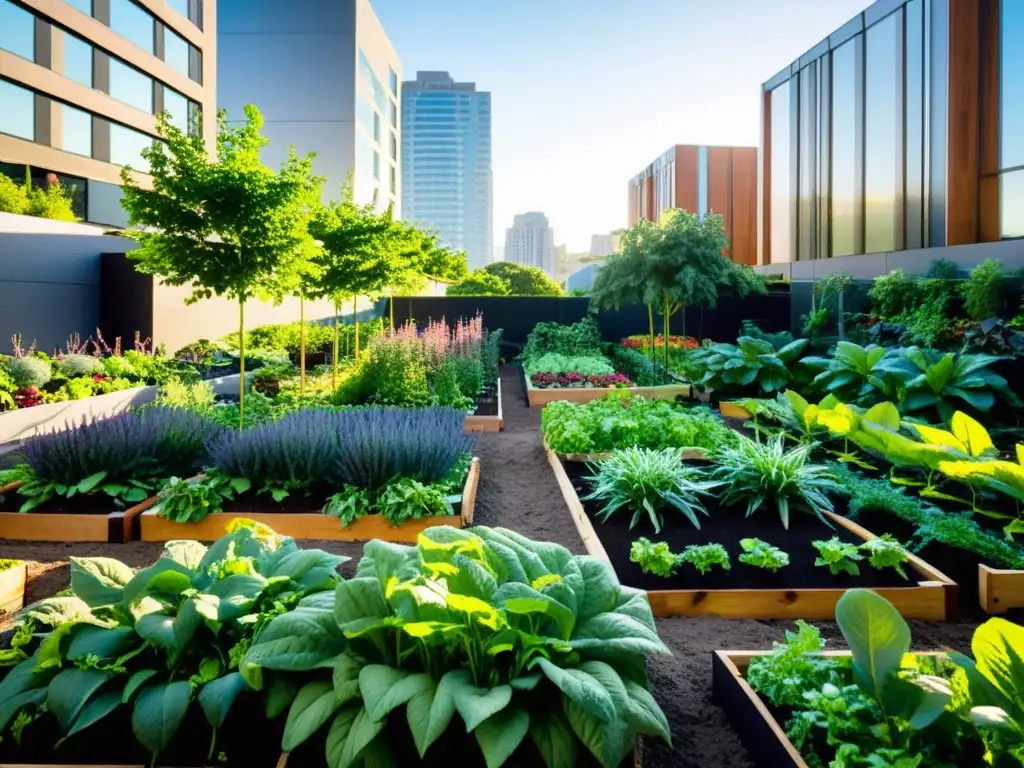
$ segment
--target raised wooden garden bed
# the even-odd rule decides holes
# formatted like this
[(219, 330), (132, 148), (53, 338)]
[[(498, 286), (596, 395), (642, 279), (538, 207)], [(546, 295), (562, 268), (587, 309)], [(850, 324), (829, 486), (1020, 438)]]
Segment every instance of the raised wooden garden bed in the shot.
[(612, 392), (628, 393), (635, 396), (641, 396), (648, 399), (666, 399), (673, 400), (679, 397), (690, 398), (692, 387), (688, 384), (676, 384), (646, 387), (610, 388), (587, 387), (579, 388), (557, 388), (539, 389), (533, 386), (526, 376), (526, 388), (529, 405), (533, 407), (542, 407), (554, 401), (567, 401), (577, 403), (584, 403), (599, 399)]
[[(943, 574), (909, 552), (909, 561), (903, 565), (910, 579), (906, 583), (896, 574), (880, 574), (863, 563), (861, 579), (845, 584), (836, 577), (836, 587), (782, 588), (749, 587), (740, 589), (648, 589), (647, 593), (654, 615), (660, 617), (715, 615), (726, 618), (832, 620), (836, 603), (848, 588), (860, 586), (871, 589), (886, 598), (907, 618), (930, 620), (949, 620), (958, 616), (957, 585)], [(562, 462), (545, 443), (545, 451), (578, 532), (589, 554), (615, 567)], [(870, 531), (839, 515), (827, 514), (838, 532), (853, 540), (868, 540), (876, 537)], [(666, 537), (666, 527), (659, 538), (649, 526), (637, 527), (628, 533), (630, 542), (642, 535), (656, 541)], [(758, 512), (766, 518), (750, 518), (751, 524), (760, 520), (771, 521), (782, 537), (782, 529), (771, 509)], [(666, 516), (666, 526), (691, 526), (683, 517), (674, 520), (670, 511)], [(790, 529), (815, 519), (808, 515), (800, 518), (791, 517)], [(755, 578), (771, 583), (773, 575), (763, 572)], [(735, 555), (732, 569), (749, 568), (751, 573), (758, 574), (751, 567), (735, 562)], [(835, 534), (820, 524), (822, 539)], [(619, 573), (620, 581), (630, 586), (642, 586), (623, 578)], [(742, 535), (739, 531), (730, 536), (734, 544)], [(761, 537), (772, 543), (772, 534)], [(702, 543), (716, 538), (709, 535)], [(659, 582), (661, 577), (648, 577)]]
[(27, 564), (20, 562), (10, 568), (0, 571), (0, 616), (9, 615), (21, 609), (24, 605), (24, 595), (27, 577)]
[[(758, 768), (808, 768), (808, 765), (764, 702), (746, 681), (744, 675), (752, 659), (771, 653), (767, 651), (744, 651), (720, 650), (713, 652), (712, 667), (712, 690), (714, 703), (722, 708)], [(821, 656), (847, 657), (851, 655), (849, 651), (825, 651)], [(913, 652), (913, 656), (941, 656), (946, 654), (934, 652)]]
[(419, 534), (428, 527), (447, 525), (461, 528), (472, 524), (480, 469), (479, 459), (474, 458), (468, 472), (456, 515), (436, 516), (407, 521), (396, 528), (380, 515), (367, 515), (344, 528), (336, 517), (325, 515), (318, 511), (305, 513), (260, 512), (254, 513), (222, 513), (209, 515), (203, 521), (192, 523), (178, 523), (161, 517), (152, 509), (143, 512), (138, 519), (139, 539), (143, 541), (166, 541), (180, 539), (207, 541), (214, 540), (224, 535), (225, 527), (233, 520), (239, 518), (255, 520), (268, 526), (278, 533), (298, 539), (318, 539), (342, 541), (381, 539), (396, 543), (415, 543)]
[(499, 379), (496, 385), (497, 415), (467, 415), (465, 425), (465, 431), (468, 433), (492, 433), (501, 431), (503, 427), (503, 416), (502, 405), (501, 384)]
[(983, 564), (978, 564), (978, 598), (981, 609), (990, 614), (1001, 614), (1011, 609), (1024, 608), (1024, 571), (1008, 569), (996, 569)]
[[(16, 442), (41, 433), (61, 429), (68, 425), (81, 422), (83, 418), (104, 418), (136, 406), (152, 402), (158, 393), (158, 386), (142, 386), (73, 401), (46, 404), (0, 413), (0, 444)], [(238, 392), (239, 374), (207, 380), (217, 394), (230, 394)]]
[[(94, 499), (98, 510), (94, 513), (70, 513), (33, 511), (24, 513), (14, 511), (0, 512), (0, 539), (36, 541), (80, 541), (120, 543), (133, 541), (133, 519), (154, 505), (158, 499), (154, 496), (126, 510), (102, 511), (115, 505), (106, 495), (97, 494)], [(17, 482), (0, 488), (0, 495), (15, 494), (21, 483)]]

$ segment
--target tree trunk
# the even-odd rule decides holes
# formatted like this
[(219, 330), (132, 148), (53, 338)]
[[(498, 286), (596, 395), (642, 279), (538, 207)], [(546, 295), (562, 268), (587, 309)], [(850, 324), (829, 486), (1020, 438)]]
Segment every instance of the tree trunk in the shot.
[(306, 330), (304, 318), (304, 294), (300, 293), (299, 299), (300, 301), (300, 398), (304, 396), (305, 388), (305, 380), (306, 368), (305, 364), (306, 354)]
[(358, 309), (358, 297), (353, 297), (354, 327), (354, 346), (353, 351), (354, 361), (358, 361), (360, 348), (359, 347), (359, 332)]
[(335, 315), (334, 320), (334, 326), (332, 372), (332, 390), (337, 388), (338, 359), (339, 355), (339, 319), (340, 307), (339, 302), (335, 301), (334, 304)]
[(647, 308), (649, 324), (649, 344), (648, 357), (653, 367), (656, 362), (655, 337), (655, 333), (653, 315), (653, 311), (651, 303), (647, 302)]
[(667, 379), (669, 367), (669, 347), (670, 325), (670, 304), (668, 294), (664, 295), (664, 317), (663, 328), (664, 340), (664, 358), (665, 374)]
[(240, 373), (239, 387), (240, 401), (240, 415), (239, 430), (242, 431), (244, 424), (244, 399), (246, 382), (245, 373), (245, 353), (244, 330), (244, 298), (239, 298), (239, 351)]

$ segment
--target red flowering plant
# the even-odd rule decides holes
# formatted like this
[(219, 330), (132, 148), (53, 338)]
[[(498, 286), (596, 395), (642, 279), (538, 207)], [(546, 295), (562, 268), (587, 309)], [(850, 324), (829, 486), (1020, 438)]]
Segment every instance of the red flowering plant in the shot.
[(43, 401), (42, 393), (35, 387), (23, 387), (14, 392), (13, 398), (15, 403), (15, 407), (19, 409), (41, 405)]
[(536, 372), (530, 378), (531, 384), (536, 388), (542, 389), (547, 388), (586, 388), (590, 387), (601, 388), (618, 388), (634, 386), (628, 377), (621, 373), (584, 376), (577, 372), (571, 371), (560, 375), (549, 372)]

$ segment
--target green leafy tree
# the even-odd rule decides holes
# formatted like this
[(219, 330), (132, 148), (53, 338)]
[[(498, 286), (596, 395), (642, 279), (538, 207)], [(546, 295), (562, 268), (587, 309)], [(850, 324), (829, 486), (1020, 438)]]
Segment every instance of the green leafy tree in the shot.
[(28, 207), (28, 190), (23, 184), (19, 184), (5, 174), (0, 174), (0, 213), (6, 213), (24, 215)]
[(229, 125), (225, 110), (218, 114), (217, 158), (212, 160), (201, 137), (191, 136), (170, 124), (165, 114), (158, 119), (159, 141), (143, 153), (150, 165), (152, 190), (141, 187), (128, 166), (122, 170), (123, 204), (135, 229), (129, 233), (142, 247), (129, 253), (140, 271), (158, 276), (168, 285), (193, 287), (188, 304), (217, 295), (237, 302), (239, 315), (240, 395), (240, 417), (244, 421), (245, 361), (244, 311), (247, 300), (258, 296), (279, 300), (295, 289), (305, 252), (310, 188), (314, 183), (311, 155), (299, 158), (293, 148), (278, 172), (260, 163), (260, 150), (269, 142), (262, 134), (263, 119), (257, 107), (245, 107), (246, 124), (236, 127)]
[(650, 340), (649, 353), (653, 364), (655, 355), (654, 341), (655, 335), (652, 302), (647, 290), (646, 264), (653, 248), (660, 236), (658, 225), (641, 218), (631, 227), (621, 233), (620, 251), (609, 256), (598, 270), (590, 292), (590, 305), (593, 310), (618, 309), (625, 305), (644, 303), (647, 307)]
[(445, 293), (449, 296), (509, 296), (509, 286), (500, 278), (483, 270), (477, 270), (468, 277), (460, 282), (449, 287)]
[(508, 285), (510, 295), (519, 296), (563, 296), (564, 292), (559, 284), (552, 279), (541, 268), (502, 261), (489, 264), (483, 268), (484, 271), (501, 279)]

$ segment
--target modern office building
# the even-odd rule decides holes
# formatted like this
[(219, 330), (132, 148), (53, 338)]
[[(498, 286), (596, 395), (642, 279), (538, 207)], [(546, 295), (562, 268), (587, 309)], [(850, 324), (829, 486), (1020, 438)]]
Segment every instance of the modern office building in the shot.
[(415, 80), (402, 83), (402, 197), (404, 218), (438, 231), (441, 244), (451, 249), (465, 251), (471, 270), (490, 264), (493, 248), (492, 156), (491, 151), (491, 93), (476, 90), (476, 83), (456, 82), (448, 72), (419, 71)]
[(121, 167), (128, 165), (143, 174), (148, 167), (140, 152), (155, 141), (157, 114), (165, 110), (182, 129), (201, 131), (212, 151), (216, 133), (215, 107), (217, 0), (0, 0), (0, 172), (21, 181), (28, 167), (33, 183), (42, 186), (54, 177), (73, 192), (75, 212), (86, 221), (118, 227), (127, 225), (127, 216), (120, 204)]
[(754, 265), (757, 257), (757, 165), (758, 149), (754, 147), (725, 147), (677, 145), (668, 150), (629, 182), (628, 220), (631, 226), (641, 217), (655, 222), (665, 209), (683, 209), (701, 216), (710, 212), (722, 215), (730, 246), (729, 255), (738, 263)]
[(553, 231), (545, 214), (538, 211), (515, 215), (512, 227), (506, 230), (504, 261), (542, 268), (548, 275), (553, 275), (555, 267), (555, 248)]
[(614, 232), (609, 234), (599, 234), (591, 236), (590, 254), (600, 257), (605, 257), (619, 250), (620, 235)]
[(264, 132), (270, 142), (263, 155), (263, 162), (275, 167), (287, 157), (291, 145), (300, 155), (315, 151), (314, 172), (326, 177), (324, 199), (337, 199), (350, 173), (355, 200), (361, 203), (376, 202), (380, 210), (391, 204), (397, 218), (401, 216), (402, 184), (399, 150), (401, 144), (400, 93), (401, 71), (399, 59), (368, 0), (220, 0), (218, 7), (218, 105), (227, 110), (229, 121), (242, 119), (244, 105), (255, 104), (265, 118)]
[(1015, 266), (1024, 265), (1024, 242), (997, 243), (1024, 235), (1024, 3), (1020, 0), (879, 0), (763, 84), (761, 163), (759, 171), (760, 209), (759, 263), (765, 271), (781, 272), (801, 281), (843, 270), (863, 280), (899, 267), (920, 275), (935, 258), (953, 259), (966, 269), (991, 255)]

